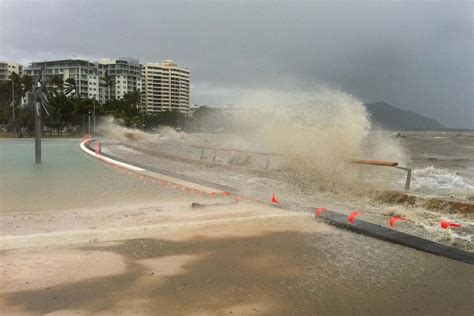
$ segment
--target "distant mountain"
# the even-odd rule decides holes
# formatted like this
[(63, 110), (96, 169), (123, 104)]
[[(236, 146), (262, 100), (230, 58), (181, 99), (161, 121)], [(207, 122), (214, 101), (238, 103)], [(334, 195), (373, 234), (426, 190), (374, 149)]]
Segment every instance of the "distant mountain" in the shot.
[(378, 102), (374, 103), (364, 104), (370, 116), (372, 121), (376, 126), (391, 130), (442, 130), (447, 128), (435, 120), (423, 116), (415, 112), (401, 110), (391, 105), (384, 102)]

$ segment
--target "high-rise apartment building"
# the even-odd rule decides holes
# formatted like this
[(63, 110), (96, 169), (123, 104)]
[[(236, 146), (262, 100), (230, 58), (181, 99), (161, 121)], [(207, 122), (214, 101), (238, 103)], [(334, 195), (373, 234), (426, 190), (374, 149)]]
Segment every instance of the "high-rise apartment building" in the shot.
[(82, 98), (88, 98), (103, 102), (110, 100), (123, 98), (125, 94), (140, 91), (142, 95), (142, 110), (151, 113), (176, 110), (188, 115), (190, 106), (190, 70), (180, 67), (171, 60), (167, 59), (161, 63), (149, 63), (142, 66), (137, 59), (123, 57), (116, 59), (106, 58), (97, 63), (82, 59), (70, 59), (40, 62), (34, 62), (23, 70), (24, 74), (37, 78), (42, 68), (46, 63), (46, 74), (51, 86), (51, 78), (58, 75), (65, 83), (68, 78), (74, 79), (76, 87), (75, 91), (76, 95)]
[(155, 113), (165, 111), (172, 111), (176, 110), (186, 114), (189, 112), (190, 104), (190, 70), (181, 68), (171, 60), (167, 59), (160, 63), (148, 63), (143, 65), (142, 72), (143, 83), (142, 98), (142, 109), (148, 113)]
[(0, 81), (10, 80), (9, 76), (13, 73), (17, 73), (20, 77), (23, 73), (23, 66), (20, 64), (14, 62), (0, 61)]
[(41, 69), (46, 63), (46, 75), (49, 80), (55, 75), (62, 78), (64, 82), (69, 78), (74, 79), (76, 85), (75, 90), (76, 95), (82, 98), (90, 98), (98, 101), (102, 101), (103, 95), (101, 95), (101, 85), (99, 64), (80, 59), (68, 59), (62, 60), (40, 62), (34, 62), (29, 66), (24, 69), (24, 74), (37, 78)]
[(135, 90), (140, 91), (142, 90), (142, 81), (141, 66), (138, 59), (128, 58), (121, 57), (123, 58), (113, 59), (108, 58), (100, 60), (99, 66), (104, 77), (108, 76), (110, 79), (110, 85), (104, 80), (104, 95), (105, 99), (120, 99), (127, 93), (135, 92)]

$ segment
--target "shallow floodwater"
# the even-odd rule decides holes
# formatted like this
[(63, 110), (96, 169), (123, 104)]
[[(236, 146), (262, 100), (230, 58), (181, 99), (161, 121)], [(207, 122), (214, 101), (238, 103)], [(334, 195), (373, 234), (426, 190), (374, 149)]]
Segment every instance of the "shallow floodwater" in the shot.
[(4, 214), (14, 212), (33, 212), (70, 209), (90, 207), (112, 206), (127, 203), (151, 202), (185, 198), (180, 192), (167, 190), (147, 183), (131, 175), (125, 176), (118, 170), (83, 153), (79, 146), (81, 139), (44, 139), (42, 146), (43, 157), (41, 164), (34, 164), (34, 139), (0, 139), (0, 194), (1, 198), (0, 213)]
[[(396, 225), (395, 229), (473, 252), (474, 227), (471, 214), (451, 213), (442, 209), (436, 210), (427, 209), (418, 204), (412, 205), (385, 203), (373, 199), (371, 191), (352, 194), (345, 190), (335, 191), (313, 189), (313, 178), (300, 174), (295, 176), (279, 168), (278, 161), (270, 161), (271, 172), (263, 174), (257, 171), (264, 170), (265, 159), (244, 154), (223, 151), (216, 154), (211, 150), (207, 150), (203, 153), (198, 146), (206, 146), (258, 151), (263, 149), (249, 147), (253, 141), (240, 134), (189, 134), (170, 132), (157, 134), (143, 135), (141, 140), (117, 142), (103, 139), (103, 143), (107, 143), (105, 152), (130, 162), (143, 165), (150, 169), (166, 170), (196, 182), (205, 181), (223, 186), (232, 193), (267, 202), (273, 191), (282, 201), (306, 206), (323, 207), (347, 214), (356, 209), (363, 212), (362, 218), (379, 225), (388, 226), (390, 217), (394, 215), (403, 216), (406, 220)], [(446, 137), (463, 138), (452, 145), (450, 150), (454, 159), (464, 159), (461, 164), (452, 164), (444, 161), (440, 153), (445, 152), (445, 157), (450, 157), (445, 148), (432, 148), (433, 153), (443, 165), (432, 166), (433, 159), (425, 160), (418, 159), (424, 149), (416, 144), (424, 143), (428, 147), (440, 137), (438, 133), (420, 132), (412, 132), (403, 137), (396, 138), (394, 132), (385, 136), (396, 142), (400, 142), (406, 150), (407, 159), (401, 165), (413, 168), (412, 188), (410, 192), (422, 196), (453, 196), (470, 201), (473, 193), (469, 178), (474, 166), (474, 161), (469, 155), (470, 143), (474, 138), (474, 133), (457, 134), (448, 132)], [(403, 190), (406, 173), (399, 169), (364, 166), (361, 181), (367, 189), (374, 187), (379, 190)], [(444, 230), (440, 226), (440, 220), (449, 220), (460, 224), (461, 228)], [(433, 174), (420, 175), (426, 168), (436, 170)], [(362, 156), (368, 159), (389, 159), (385, 157)]]

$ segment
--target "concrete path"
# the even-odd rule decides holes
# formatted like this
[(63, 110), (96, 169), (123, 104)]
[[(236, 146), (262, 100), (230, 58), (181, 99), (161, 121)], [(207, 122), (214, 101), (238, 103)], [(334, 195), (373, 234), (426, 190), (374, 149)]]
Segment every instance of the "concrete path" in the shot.
[(178, 221), (173, 229), (154, 232), (144, 238), (130, 239), (111, 242), (93, 242), (83, 244), (12, 249), (1, 252), (0, 275), (0, 309), (7, 315), (64, 314), (86, 315), (137, 314), (203, 315), (225, 314), (300, 315), (329, 314), (393, 314), (471, 315), (474, 309), (474, 266), (338, 229), (317, 221), (307, 214), (292, 214), (288, 216), (249, 217), (245, 220), (228, 218), (226, 222), (209, 219), (187, 227)]

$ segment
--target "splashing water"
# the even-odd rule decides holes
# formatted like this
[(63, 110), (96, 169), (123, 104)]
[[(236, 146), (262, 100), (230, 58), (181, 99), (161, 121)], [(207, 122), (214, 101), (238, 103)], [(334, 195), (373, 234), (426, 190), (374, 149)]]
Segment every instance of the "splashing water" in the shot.
[(148, 133), (138, 129), (134, 128), (130, 128), (120, 125), (120, 121), (110, 116), (106, 116), (101, 122), (97, 128), (98, 132), (107, 138), (122, 141), (139, 141), (156, 142), (173, 139), (181, 139), (184, 137), (184, 133), (178, 132), (172, 128), (167, 126), (161, 127), (154, 133)]
[(370, 119), (362, 103), (350, 95), (340, 91), (328, 89), (320, 89), (311, 97), (310, 101), (302, 102), (294, 105), (272, 106), (260, 106), (255, 110), (258, 123), (261, 127), (257, 132), (256, 139), (266, 150), (282, 154), (285, 158), (284, 167), (294, 180), (307, 187), (319, 190), (357, 190), (361, 188), (360, 167), (350, 163), (351, 159), (360, 158), (405, 161), (405, 157), (400, 146), (383, 133), (372, 133)]
[[(258, 151), (273, 152), (282, 155), (284, 159), (279, 159), (280, 168), (288, 175), (288, 180), (308, 190), (315, 190), (361, 192), (376, 186), (367, 186), (364, 176), (367, 172), (378, 172), (377, 167), (361, 169), (361, 166), (350, 163), (353, 158), (391, 160), (403, 163), (407, 160), (399, 144), (385, 133), (372, 131), (370, 119), (362, 103), (349, 94), (329, 88), (317, 88), (312, 95), (295, 93), (296, 95), (267, 92), (263, 94), (255, 92), (242, 97), (248, 105), (242, 108), (247, 115), (225, 118), (237, 128), (237, 134), (247, 134), (246, 141), (233, 137), (226, 137), (224, 142), (217, 141), (211, 145), (219, 147)], [(169, 140), (191, 140), (191, 135), (175, 132), (172, 128), (162, 129), (155, 133), (148, 133), (138, 130), (121, 126), (112, 118), (106, 118), (97, 130), (108, 138), (124, 141), (141, 141), (157, 143)], [(249, 123), (255, 127), (249, 132)], [(211, 139), (220, 139), (214, 134)], [(275, 105), (284, 101), (284, 105)]]
[(462, 177), (451, 171), (444, 169), (439, 169), (432, 166), (414, 170), (414, 189), (421, 192), (426, 191), (446, 191), (450, 192), (463, 191), (461, 192), (470, 191), (474, 191), (474, 183), (473, 183), (467, 179)]

